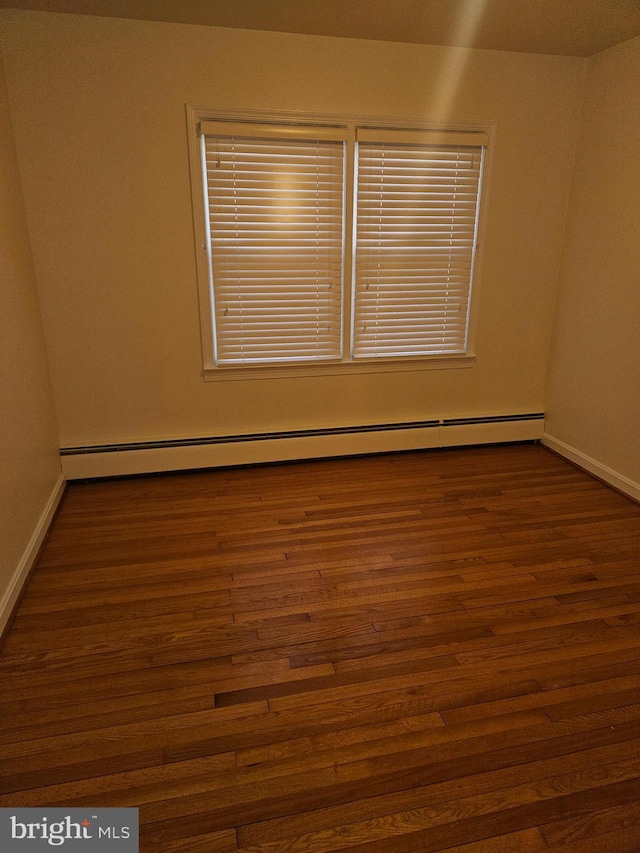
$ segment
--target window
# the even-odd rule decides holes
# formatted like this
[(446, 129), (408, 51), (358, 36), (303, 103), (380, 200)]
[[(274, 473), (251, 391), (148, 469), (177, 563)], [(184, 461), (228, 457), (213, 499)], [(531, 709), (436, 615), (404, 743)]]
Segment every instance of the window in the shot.
[(431, 131), (341, 124), (201, 119), (194, 113), (198, 152), (195, 218), (199, 245), (205, 374), (239, 375), (251, 368), (332, 367), (360, 369), (371, 365), (443, 364), (470, 357), (470, 323), (484, 154), (489, 134), (483, 131)]
[(415, 134), (410, 142), (405, 133), (358, 130), (355, 261), (355, 301), (353, 347), (354, 357), (422, 356), (465, 352), (466, 346), (473, 260), (475, 248), (482, 154), (482, 149), (440, 134)]
[(208, 209), (209, 255), (213, 300), (215, 362), (222, 366), (341, 358), (344, 191), (344, 134), (321, 128), (296, 129), (292, 138), (282, 129), (259, 126), (206, 123), (201, 127), (207, 183), (206, 204)]

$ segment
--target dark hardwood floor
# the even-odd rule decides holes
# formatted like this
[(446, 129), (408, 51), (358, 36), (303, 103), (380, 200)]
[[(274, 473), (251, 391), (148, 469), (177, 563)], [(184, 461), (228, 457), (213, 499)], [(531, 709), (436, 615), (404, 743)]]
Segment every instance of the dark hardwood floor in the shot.
[(71, 485), (1, 652), (1, 806), (136, 806), (140, 808), (142, 853), (338, 853), (406, 853), (451, 850), (461, 853), (608, 853), (640, 851), (640, 507), (535, 444), (411, 453)]

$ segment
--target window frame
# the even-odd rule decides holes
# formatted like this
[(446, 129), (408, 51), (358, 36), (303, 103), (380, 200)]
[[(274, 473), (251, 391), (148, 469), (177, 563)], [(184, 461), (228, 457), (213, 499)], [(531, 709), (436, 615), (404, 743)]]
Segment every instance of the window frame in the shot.
[[(202, 375), (205, 381), (308, 377), (312, 376), (401, 372), (473, 367), (477, 360), (476, 343), (479, 297), (495, 133), (495, 122), (417, 122), (413, 120), (394, 120), (368, 116), (353, 116), (214, 108), (187, 104), (186, 109), (193, 220), (202, 358)], [(214, 297), (209, 260), (210, 233), (206, 225), (207, 192), (206, 175), (202, 167), (200, 123), (217, 121), (284, 126), (322, 126), (344, 130), (347, 136), (346, 155), (344, 227), (346, 231), (343, 265), (342, 322), (344, 337), (342, 359), (283, 363), (216, 365), (214, 353)], [(480, 188), (481, 193), (477, 221), (477, 239), (473, 254), (472, 281), (468, 313), (467, 347), (465, 353), (391, 357), (352, 358), (353, 334), (354, 267), (356, 228), (349, 230), (354, 222), (355, 201), (355, 152), (357, 128), (378, 131), (466, 132), (485, 135), (487, 139)]]

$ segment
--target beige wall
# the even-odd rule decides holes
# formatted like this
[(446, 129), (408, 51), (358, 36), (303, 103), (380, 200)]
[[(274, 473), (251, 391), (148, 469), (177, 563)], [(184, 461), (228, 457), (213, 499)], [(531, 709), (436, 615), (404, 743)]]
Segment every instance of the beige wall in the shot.
[(0, 410), (0, 629), (10, 601), (10, 588), (37, 532), (38, 523), (51, 498), (60, 476), (60, 468), (57, 450), (58, 440), (50, 381), (19, 178), (2, 62), (0, 57)]
[(554, 439), (636, 484), (640, 498), (640, 37), (592, 57), (589, 62), (558, 303), (549, 380), (547, 431)]
[[(63, 446), (475, 415), (542, 411), (553, 309), (585, 63), (582, 59), (455, 49), (29, 12), (5, 11), (2, 33), (13, 113)], [(237, 108), (307, 111), (428, 119), (446, 114), (455, 120), (496, 122), (496, 136), (478, 330), (477, 365), (470, 369), (213, 383), (202, 380), (185, 117), (185, 103)]]

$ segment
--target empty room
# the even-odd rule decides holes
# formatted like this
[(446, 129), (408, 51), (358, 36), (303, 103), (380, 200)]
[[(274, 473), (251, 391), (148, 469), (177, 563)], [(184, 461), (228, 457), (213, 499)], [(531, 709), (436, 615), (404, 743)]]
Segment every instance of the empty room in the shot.
[(637, 853), (640, 848), (640, 5), (636, 0), (355, 0), (0, 0), (0, 632), (0, 848), (159, 853), (530, 853)]

